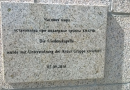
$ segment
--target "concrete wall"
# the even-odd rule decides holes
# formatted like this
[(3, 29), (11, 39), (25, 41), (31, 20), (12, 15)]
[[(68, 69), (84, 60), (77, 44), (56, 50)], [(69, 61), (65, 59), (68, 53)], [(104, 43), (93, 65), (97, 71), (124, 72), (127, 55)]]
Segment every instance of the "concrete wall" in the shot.
[[(64, 81), (44, 82), (26, 83), (22, 83), (12, 84), (14, 83), (9, 84), (4, 82), (3, 77), (3, 62), (1, 58), (0, 63), (0, 87), (2, 90), (7, 89), (16, 89), (27, 88), (23, 90), (130, 90), (130, 7), (130, 0), (37, 0), (37, 3), (51, 3), (70, 4), (77, 4), (96, 5), (107, 5), (109, 6), (108, 15), (107, 35), (106, 48), (105, 68), (105, 77), (102, 79), (82, 80), (68, 81)], [(20, 2), (25, 1), (34, 3), (34, 0), (0, 0), (3, 1), (9, 1), (14, 2), (18, 1)]]

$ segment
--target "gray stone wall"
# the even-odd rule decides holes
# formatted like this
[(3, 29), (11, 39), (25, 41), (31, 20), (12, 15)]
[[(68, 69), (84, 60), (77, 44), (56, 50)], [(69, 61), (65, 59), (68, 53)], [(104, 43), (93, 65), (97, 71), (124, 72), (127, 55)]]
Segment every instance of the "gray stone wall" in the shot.
[(33, 3), (35, 1), (33, 0), (0, 0), (0, 1), (4, 1), (15, 2), (29, 2)]
[[(33, 90), (30, 88), (33, 88), (35, 90), (130, 90), (130, 13), (129, 15), (130, 9), (130, 1), (128, 0), (37, 0), (37, 3), (51, 3), (70, 4), (76, 4), (95, 5), (108, 5), (109, 7), (108, 17), (107, 28), (107, 33), (106, 39), (107, 37), (106, 45), (106, 49), (105, 68), (105, 77), (102, 79), (83, 80), (63, 81), (44, 82), (26, 83), (14, 83), (16, 84), (11, 83), (11, 84), (4, 82), (3, 77), (3, 61), (4, 60), (0, 59), (0, 90), (9, 89), (16, 89), (27, 88), (23, 90)], [(34, 0), (0, 0), (3, 1), (20, 2), (20, 1), (34, 2)], [(35, 89), (35, 88), (39, 88), (40, 89)], [(0, 18), (1, 20), (1, 16)]]

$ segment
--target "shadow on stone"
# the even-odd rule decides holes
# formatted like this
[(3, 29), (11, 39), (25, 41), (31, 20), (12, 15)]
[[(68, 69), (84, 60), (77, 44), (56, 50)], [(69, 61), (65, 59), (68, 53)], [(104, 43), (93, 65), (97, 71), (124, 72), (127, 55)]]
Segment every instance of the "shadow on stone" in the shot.
[[(123, 83), (122, 78), (123, 72), (122, 74), (123, 70), (124, 55), (123, 51), (124, 53), (124, 31), (117, 21), (115, 17), (109, 13), (108, 16), (108, 22), (106, 34), (107, 39), (106, 42), (106, 51), (105, 66), (105, 72), (104, 70), (105, 78), (103, 79), (97, 79), (96, 82), (97, 85), (101, 85), (99, 84), (103, 85), (107, 87), (107, 85), (110, 86), (109, 88), (111, 88), (111, 85), (114, 86), (114, 85), (118, 85), (118, 90), (122, 90), (122, 84), (120, 83)], [(113, 88), (112, 90), (114, 90)]]
[[(15, 90), (115, 90), (114, 88), (114, 87), (117, 88), (116, 90), (122, 90), (122, 84), (119, 83), (122, 83), (122, 77), (123, 61), (124, 57), (123, 53), (124, 49), (124, 31), (118, 23), (116, 19), (110, 14), (108, 14), (108, 22), (106, 34), (106, 39), (107, 37), (106, 44), (105, 67), (104, 73), (105, 75), (103, 79), (99, 79), (85, 80), (80, 80), (66, 81), (62, 81), (44, 82), (26, 83), (19, 83), (15, 84), (13, 83), (9, 85), (13, 87), (11, 88), (15, 88), (15, 89)], [(25, 87), (26, 89), (19, 89)], [(16, 88), (20, 88), (17, 89)], [(38, 89), (35, 89), (36, 88)]]

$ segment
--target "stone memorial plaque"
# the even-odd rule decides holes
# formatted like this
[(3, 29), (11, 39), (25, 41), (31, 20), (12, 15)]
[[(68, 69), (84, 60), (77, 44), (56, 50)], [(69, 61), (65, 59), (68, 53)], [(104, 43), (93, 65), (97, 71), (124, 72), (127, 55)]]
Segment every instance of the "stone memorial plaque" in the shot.
[(89, 79), (104, 78), (104, 68), (105, 54), (106, 36), (107, 14), (107, 6), (94, 6), (72, 5), (45, 4), (20, 3), (15, 3), (3, 2), (1, 3), (2, 19), (2, 33), (3, 53), (5, 78), (6, 82), (10, 83), (31, 82), (37, 82), (59, 80), (70, 80), (85, 79)]

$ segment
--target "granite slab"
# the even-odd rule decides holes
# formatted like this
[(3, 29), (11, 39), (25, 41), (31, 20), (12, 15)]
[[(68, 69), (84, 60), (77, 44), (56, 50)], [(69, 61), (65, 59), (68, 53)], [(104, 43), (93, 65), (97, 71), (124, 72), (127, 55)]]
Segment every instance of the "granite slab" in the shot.
[(89, 79), (102, 78), (104, 77), (104, 67), (105, 55), (106, 37), (107, 15), (107, 6), (95, 6), (73, 5), (46, 4), (21, 3), (15, 3), (3, 2), (1, 3), (2, 23), (2, 42), (4, 66), (4, 73), (5, 81), (9, 83), (32, 82), (50, 81), (65, 80)]
[(113, 0), (112, 4), (113, 2), (112, 6), (113, 12), (122, 13), (130, 13), (130, 1), (128, 0)]

